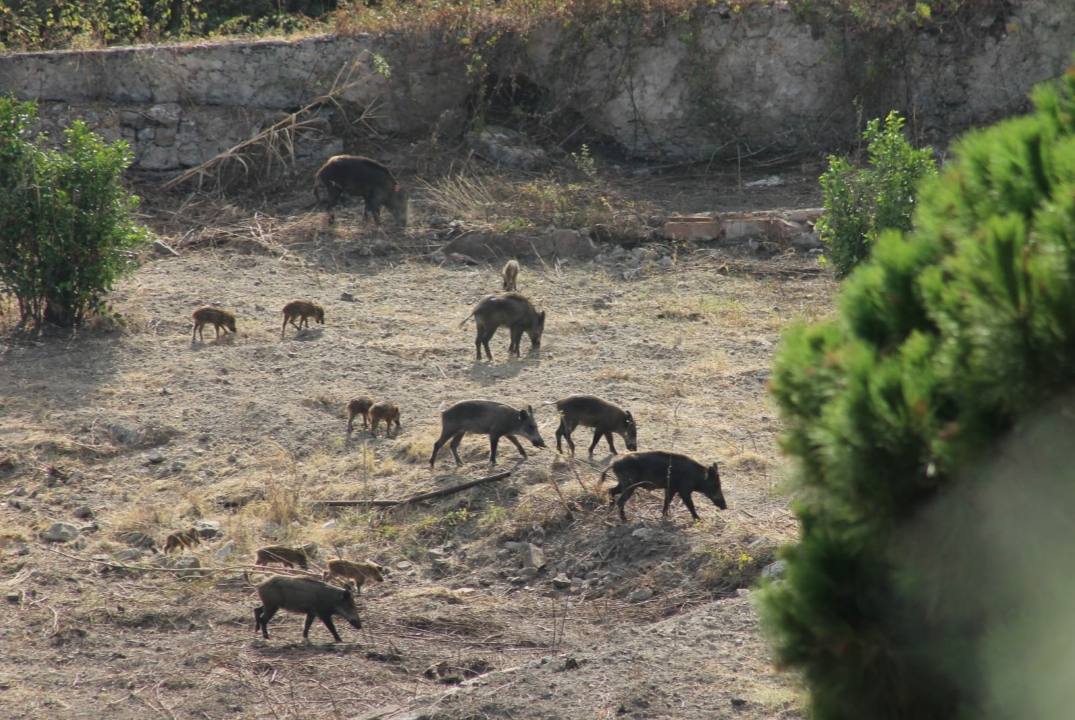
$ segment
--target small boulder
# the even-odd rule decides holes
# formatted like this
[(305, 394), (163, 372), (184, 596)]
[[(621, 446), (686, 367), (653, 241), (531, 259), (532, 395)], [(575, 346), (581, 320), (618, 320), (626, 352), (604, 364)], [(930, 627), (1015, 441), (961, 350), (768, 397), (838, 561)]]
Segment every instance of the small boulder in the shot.
[(572, 580), (564, 573), (560, 573), (552, 580), (552, 584), (555, 588), (562, 589), (570, 588), (572, 584)]
[(94, 514), (93, 510), (87, 506), (79, 506), (73, 510), (73, 515), (78, 518), (84, 519), (93, 518)]
[(235, 544), (234, 540), (229, 540), (217, 550), (214, 556), (217, 561), (225, 561), (231, 554), (234, 548)]
[(653, 597), (655, 593), (651, 588), (641, 588), (632, 592), (628, 596), (628, 600), (631, 602), (643, 602)]
[(762, 577), (775, 579), (784, 576), (786, 569), (786, 563), (782, 560), (778, 560), (762, 568), (761, 573), (760, 573)]
[(78, 528), (68, 523), (57, 522), (52, 524), (49, 528), (42, 533), (42, 538), (47, 541), (52, 542), (69, 542), (79, 537), (80, 535)]
[(114, 553), (112, 557), (116, 560), (122, 562), (136, 562), (142, 560), (142, 552), (137, 548), (128, 548)]
[(201, 567), (199, 559), (191, 555), (179, 558), (172, 567), (176, 570), (179, 577), (186, 577), (199, 576), (201, 573), (197, 569)]
[(537, 546), (531, 543), (525, 543), (521, 549), (522, 559), (522, 567), (529, 568), (539, 569), (543, 567), (547, 564), (547, 559), (543, 550)]

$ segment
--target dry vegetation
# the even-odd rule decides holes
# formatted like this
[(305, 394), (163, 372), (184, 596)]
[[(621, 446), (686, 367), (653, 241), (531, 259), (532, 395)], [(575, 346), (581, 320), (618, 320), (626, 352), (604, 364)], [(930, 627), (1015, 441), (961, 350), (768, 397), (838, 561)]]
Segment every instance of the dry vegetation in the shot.
[[(13, 334), (10, 314), (0, 336), (4, 381), (0, 391), (0, 643), (0, 703), (10, 717), (358, 717), (388, 705), (437, 718), (664, 717), (801, 717), (795, 679), (773, 675), (747, 598), (739, 595), (796, 529), (779, 484), (785, 472), (774, 443), (779, 425), (765, 389), (769, 365), (782, 326), (828, 313), (834, 286), (812, 258), (785, 254), (766, 260), (719, 249), (653, 246), (669, 263), (648, 262), (631, 281), (615, 261), (555, 263), (523, 259), (519, 287), (550, 315), (540, 352), (509, 359), (506, 330), (493, 337), (493, 362), (473, 362), (473, 325), (458, 326), (480, 296), (499, 290), (499, 266), (437, 265), (428, 255), (447, 231), (430, 228), (448, 218), (495, 229), (514, 216), (526, 228), (551, 223), (547, 206), (525, 204), (535, 194), (563, 197), (564, 218), (585, 214), (596, 196), (612, 207), (590, 221), (610, 224), (620, 211), (635, 237), (648, 237), (662, 211), (811, 204), (816, 190), (804, 183), (785, 187), (781, 196), (749, 197), (732, 176), (635, 181), (614, 177), (587, 185), (569, 170), (540, 177), (481, 173), (472, 168), (463, 174), (432, 176), (415, 200), (414, 226), (405, 232), (362, 225), (360, 206), (346, 207), (332, 228), (318, 211), (264, 214), (264, 208), (296, 207), (308, 193), (310, 168), (291, 192), (226, 204), (219, 199), (151, 194), (147, 220), (182, 256), (150, 257), (113, 297), (127, 327), (34, 338)], [(555, 454), (553, 400), (578, 391), (599, 394), (634, 412), (641, 449), (670, 449), (720, 464), (728, 512), (699, 499), (700, 525), (676, 502), (663, 523), (658, 494), (638, 493), (627, 506), (628, 525), (611, 514), (597, 476), (610, 459), (602, 442), (594, 461)], [(319, 623), (303, 648), (300, 618), (278, 615), (265, 642), (253, 633), (256, 595), (244, 577), (259, 545), (314, 543), (321, 556), (376, 560), (391, 571), (385, 582), (363, 587), (363, 631), (341, 627), (345, 643), (336, 647)], [(323, 509), (315, 501), (399, 499), (489, 474), (485, 439), (464, 439), (458, 471), (443, 452), (433, 473), (427, 465), (443, 407), (468, 397), (534, 405), (548, 449), (522, 462), (509, 442), (500, 443), (500, 464), (512, 477), (425, 504), (389, 509)], [(207, 575), (180, 577), (149, 553), (140, 560), (114, 560), (138, 532), (157, 540), (199, 521), (218, 521), (222, 535), (192, 549)], [(359, 394), (398, 403), (403, 430), (393, 439), (346, 432), (345, 403)], [(189, 312), (211, 302), (236, 312), (239, 335), (191, 344)], [(280, 307), (295, 297), (323, 304), (326, 325), (280, 336)], [(507, 542), (539, 543), (549, 564), (534, 580), (519, 581), (519, 557)], [(84, 540), (61, 545), (44, 542), (39, 534), (56, 520), (81, 526)], [(569, 590), (551, 584), (559, 573), (576, 579)], [(588, 447), (587, 431), (579, 428), (575, 444)]]

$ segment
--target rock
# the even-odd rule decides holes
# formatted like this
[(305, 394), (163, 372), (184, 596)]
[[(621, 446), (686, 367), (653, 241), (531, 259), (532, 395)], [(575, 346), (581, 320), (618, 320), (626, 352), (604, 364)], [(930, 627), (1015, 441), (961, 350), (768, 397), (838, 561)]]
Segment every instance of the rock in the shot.
[(159, 125), (170, 128), (178, 127), (182, 112), (180, 104), (174, 103), (165, 103), (163, 104), (154, 106), (145, 112), (145, 117)]
[(354, 302), (355, 298), (353, 294), (348, 292), (343, 292), (340, 296), (340, 300), (348, 302)]
[(49, 528), (42, 533), (42, 538), (47, 541), (52, 542), (69, 542), (76, 539), (80, 536), (78, 528), (68, 523), (57, 522), (52, 524)]
[(73, 515), (78, 518), (85, 519), (94, 517), (94, 511), (90, 507), (86, 506), (79, 506), (73, 510)]
[(322, 526), (322, 529), (333, 529), (338, 527), (338, 523), (336, 519), (325, 522)]
[(179, 577), (192, 577), (202, 575), (197, 569), (201, 567), (201, 563), (197, 557), (191, 555), (187, 555), (178, 559), (172, 567), (178, 571)]
[(764, 567), (761, 571), (761, 577), (776, 579), (783, 576), (786, 571), (786, 562), (782, 560), (778, 560)]
[(510, 551), (520, 551), (523, 547), (524, 543), (512, 541), (507, 541), (502, 544), (504, 548)]
[(319, 556), (319, 546), (314, 542), (310, 542), (301, 546), (301, 549), (309, 559), (317, 559)]
[(19, 604), (22, 602), (22, 595), (21, 591), (12, 591), (14, 592), (9, 592), (4, 596), (8, 603)]
[(160, 255), (165, 256), (179, 256), (179, 253), (166, 243), (160, 240), (155, 240), (152, 244), (153, 249)]
[(547, 560), (545, 552), (537, 546), (531, 543), (525, 543), (521, 549), (522, 557), (522, 564), (524, 568), (533, 568), (536, 570), (542, 568), (547, 564)]
[(146, 459), (149, 464), (159, 464), (164, 461), (164, 457), (162, 453), (158, 450), (152, 450), (146, 455)]
[(70, 546), (78, 550), (84, 550), (88, 546), (88, 542), (86, 538), (79, 536)]
[(412, 568), (412, 563), (408, 561), (398, 561), (395, 566), (398, 570), (406, 570)]
[(123, 426), (117, 424), (105, 425), (105, 429), (111, 433), (114, 442), (125, 445), (133, 445), (138, 443), (139, 437), (137, 431), (132, 430)]
[(628, 600), (631, 602), (643, 602), (653, 597), (655, 593), (651, 588), (641, 588), (632, 592), (628, 596)]
[(564, 573), (559, 573), (552, 581), (553, 586), (559, 589), (563, 589), (571, 587), (573, 581)]
[(231, 554), (234, 548), (235, 544), (234, 540), (229, 540), (217, 550), (214, 556), (215, 559), (222, 562), (226, 560)]
[(19, 510), (26, 511), (31, 510), (31, 505), (27, 502), (12, 498), (8, 502), (9, 506)]
[(516, 131), (493, 125), (487, 125), (479, 133), (471, 133), (469, 139), (472, 146), (488, 159), (499, 164), (525, 169), (532, 169), (546, 161), (544, 150), (531, 145), (525, 137)]
[(214, 539), (223, 536), (223, 532), (219, 521), (205, 520), (200, 520), (192, 523), (192, 527), (197, 530), (198, 536), (202, 539)]
[(523, 568), (519, 571), (518, 575), (509, 577), (508, 581), (513, 584), (524, 584), (536, 578), (539, 569), (530, 567), (532, 568)]
[(141, 551), (136, 548), (128, 548), (114, 553), (112, 557), (116, 560), (122, 562), (134, 562), (141, 561), (143, 556)]
[(761, 536), (748, 544), (746, 548), (751, 549), (773, 544), (772, 540), (766, 536)]
[(655, 535), (655, 531), (648, 528), (642, 527), (635, 530), (631, 533), (632, 537), (638, 538), (644, 540), (649, 540)]

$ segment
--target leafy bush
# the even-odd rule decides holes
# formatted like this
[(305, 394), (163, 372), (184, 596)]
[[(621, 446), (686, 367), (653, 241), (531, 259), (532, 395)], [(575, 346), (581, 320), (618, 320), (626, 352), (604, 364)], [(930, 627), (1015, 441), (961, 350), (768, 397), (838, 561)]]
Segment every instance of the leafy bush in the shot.
[[(942, 176), (923, 183), (913, 232), (882, 232), (869, 259), (846, 281), (837, 318), (788, 331), (775, 364), (772, 386), (787, 427), (781, 444), (797, 462), (795, 511), (801, 523), (800, 544), (785, 550), (787, 581), (767, 587), (759, 600), (779, 664), (804, 672), (816, 720), (864, 718), (920, 720), (1067, 716), (1071, 697), (1068, 673), (1070, 591), (1048, 598), (1060, 612), (1039, 621), (1043, 584), (1070, 562), (1072, 494), (1070, 454), (1075, 378), (1075, 67), (1067, 73), (1061, 90), (1045, 86), (1034, 91), (1035, 113), (968, 134), (957, 143)], [(1018, 463), (1009, 462), (1044, 414), (1066, 425)], [(1032, 491), (1042, 474), (1057, 478), (1048, 501)], [(1029, 573), (1023, 569), (1049, 551), (1058, 559)], [(1042, 540), (1041, 525), (1067, 527), (1066, 534)], [(1003, 493), (994, 492), (998, 467), (1007, 467)]]
[(36, 142), (28, 128), (37, 113), (33, 103), (20, 103), (8, 96), (0, 99), (0, 293), (13, 295), (18, 301), (22, 324), (29, 323), (39, 326), (45, 321), (63, 325), (77, 325), (90, 313), (108, 310), (102, 296), (109, 291), (117, 278), (134, 267), (128, 252), (147, 241), (148, 231), (132, 222), (129, 214), (138, 206), (138, 199), (127, 194), (118, 181), (130, 162), (124, 141), (108, 145), (79, 121), (66, 130), (62, 150), (54, 150)]
[(869, 168), (855, 169), (846, 159), (830, 156), (830, 168), (820, 179), (826, 213), (817, 223), (821, 239), (829, 248), (828, 257), (832, 262), (838, 279), (847, 276), (856, 265), (869, 256), (871, 246), (884, 229), (910, 230), (916, 195), (916, 186), (921, 178), (937, 174), (931, 148), (915, 149), (902, 136), (903, 119), (894, 111), (887, 116), (883, 129), (878, 119), (870, 120), (862, 136), (868, 146)]

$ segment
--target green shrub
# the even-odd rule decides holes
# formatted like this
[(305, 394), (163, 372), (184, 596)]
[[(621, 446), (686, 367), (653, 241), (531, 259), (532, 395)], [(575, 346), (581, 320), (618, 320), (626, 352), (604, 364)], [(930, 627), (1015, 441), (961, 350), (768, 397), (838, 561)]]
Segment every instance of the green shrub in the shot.
[(28, 127), (37, 113), (33, 103), (20, 103), (9, 97), (0, 99), (0, 292), (16, 297), (21, 315), (20, 325), (28, 323), (39, 326), (46, 321), (65, 326), (78, 324), (90, 313), (103, 313), (108, 310), (103, 298), (118, 277), (135, 267), (129, 252), (148, 240), (148, 231), (132, 222), (130, 216), (139, 200), (127, 194), (118, 181), (130, 162), (124, 141), (108, 145), (79, 121), (66, 130), (62, 150), (53, 150), (36, 141)]
[[(1075, 67), (1060, 89), (1042, 86), (1033, 93), (1035, 113), (962, 137), (942, 175), (923, 182), (913, 232), (883, 232), (866, 261), (846, 281), (837, 318), (788, 331), (775, 363), (772, 386), (787, 427), (781, 444), (797, 463), (795, 511), (801, 523), (801, 541), (785, 551), (787, 579), (763, 590), (760, 603), (778, 663), (804, 673), (815, 719), (1060, 718), (1069, 715), (1070, 593), (1046, 596), (1043, 585), (1068, 578), (1075, 483), (1070, 461), (1075, 373)], [(1029, 461), (1010, 462), (1043, 415), (1060, 420), (1068, 430), (1038, 444)], [(1048, 501), (1037, 496), (1043, 475), (1056, 479)], [(1059, 527), (1067, 533), (1043, 540), (1039, 527)], [(1052, 604), (1061, 611), (1039, 621), (1041, 608)], [(1006, 467), (1007, 484), (996, 486), (997, 467)]]
[(818, 222), (819, 237), (828, 247), (828, 259), (833, 263), (836, 276), (841, 279), (869, 256), (871, 246), (885, 229), (910, 230), (916, 195), (916, 186), (921, 178), (937, 174), (931, 148), (915, 149), (902, 136), (904, 120), (894, 111), (888, 115), (882, 128), (878, 119), (871, 120), (863, 134), (868, 149), (869, 167), (856, 169), (846, 159), (830, 156), (829, 170), (820, 177), (826, 213)]

